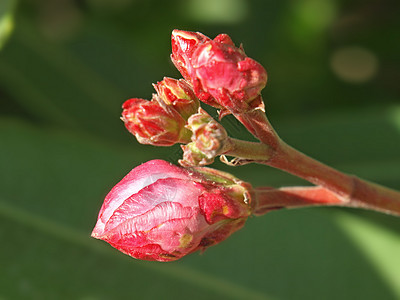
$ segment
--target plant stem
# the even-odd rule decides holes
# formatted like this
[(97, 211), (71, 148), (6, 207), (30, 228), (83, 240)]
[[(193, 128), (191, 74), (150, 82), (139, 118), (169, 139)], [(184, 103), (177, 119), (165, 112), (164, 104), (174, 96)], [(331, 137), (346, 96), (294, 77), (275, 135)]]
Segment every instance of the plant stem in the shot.
[[(265, 114), (263, 106), (259, 109), (255, 109), (239, 114), (234, 114), (237, 119), (263, 144), (268, 146), (264, 159), (260, 159), (258, 144), (247, 150), (256, 152), (253, 161), (249, 160), (250, 155), (246, 155), (244, 163), (251, 162), (255, 162), (265, 164), (282, 170), (304, 179), (318, 186), (320, 186), (336, 194), (341, 200), (345, 201), (349, 206), (363, 207), (391, 214), (400, 215), (400, 192), (366, 181), (355, 176), (346, 174), (313, 159), (293, 148), (281, 140), (273, 128)], [(240, 158), (235, 161), (240, 162)], [(229, 151), (225, 154), (229, 155)]]
[(332, 206), (361, 207), (353, 203), (347, 201), (336, 194), (322, 187), (317, 186), (315, 187), (285, 187), (277, 189), (269, 187), (261, 187), (253, 190), (252, 198), (255, 203), (254, 207), (253, 214), (258, 216), (266, 213), (272, 210), (284, 208), (297, 208), (315, 206)]
[(224, 144), (224, 146), (218, 154), (223, 156), (224, 154), (238, 158), (242, 160), (249, 160), (252, 162), (260, 160), (263, 161), (269, 158), (275, 152), (272, 148), (265, 144), (261, 143), (245, 141), (233, 138), (228, 137)]
[[(227, 150), (224, 154), (238, 157), (240, 162), (241, 157), (242, 158), (247, 162), (255, 162), (268, 165), (282, 170), (302, 178), (335, 194), (342, 206), (363, 207), (378, 211), (384, 212), (389, 214), (400, 215), (400, 192), (360, 179), (354, 176), (343, 173), (311, 158), (291, 147), (278, 138), (278, 141), (273, 148), (269, 147), (262, 143), (253, 143), (230, 139), (231, 147), (232, 151)], [(246, 153), (245, 157), (240, 156), (240, 153)]]
[(263, 109), (254, 109), (243, 113), (235, 114), (234, 115), (246, 128), (251, 133), (258, 139), (263, 143), (270, 147), (275, 149), (278, 145), (279, 138), (277, 134), (270, 123)]

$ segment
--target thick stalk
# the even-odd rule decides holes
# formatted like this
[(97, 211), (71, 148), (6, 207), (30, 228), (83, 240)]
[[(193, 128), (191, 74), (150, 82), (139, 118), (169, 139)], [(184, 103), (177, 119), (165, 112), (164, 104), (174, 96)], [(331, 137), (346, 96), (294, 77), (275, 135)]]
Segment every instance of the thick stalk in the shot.
[[(317, 161), (307, 156), (288, 145), (280, 139), (267, 118), (263, 109), (255, 109), (239, 114), (233, 114), (261, 143), (269, 146), (264, 160), (260, 160), (258, 150), (257, 153), (257, 158), (254, 158), (254, 162), (265, 164), (280, 169), (304, 179), (318, 186), (321, 186), (335, 193), (340, 197), (352, 203), (357, 202), (360, 206), (364, 205), (372, 209), (392, 214), (400, 215), (400, 192), (392, 190), (376, 184), (365, 181), (354, 176), (343, 173)], [(249, 161), (247, 157), (245, 163)]]
[(328, 189), (352, 203), (359, 203), (360, 206), (364, 205), (372, 209), (392, 214), (400, 215), (400, 192), (363, 180), (355, 176), (346, 174), (324, 164), (309, 157), (288, 145), (281, 140), (279, 146), (274, 154), (264, 163), (273, 167), (278, 168), (302, 178), (310, 182)]
[(253, 214), (257, 216), (270, 212), (272, 210), (284, 208), (287, 209), (320, 206), (329, 206), (348, 207), (370, 209), (375, 210), (374, 208), (357, 201), (348, 200), (341, 197), (329, 190), (319, 186), (314, 187), (285, 187), (277, 189), (268, 187), (260, 187), (253, 190), (252, 197), (254, 204)]
[(246, 128), (252, 134), (263, 143), (267, 145), (272, 148), (276, 148), (278, 145), (279, 138), (266, 116), (264, 110), (259, 108), (257, 108), (243, 113), (233, 114)]
[(235, 143), (237, 140), (232, 139), (229, 141), (235, 145), (230, 148), (236, 150), (233, 152), (227, 151), (223, 154), (235, 156), (241, 158), (238, 154), (242, 153), (246, 153), (245, 161), (250, 163), (252, 158), (254, 162), (265, 164), (282, 170), (302, 178), (316, 185), (329, 190), (345, 201), (351, 206), (363, 207), (391, 214), (400, 215), (400, 192), (375, 184), (341, 172), (309, 157), (288, 145), (280, 140), (274, 148), (268, 147), (261, 143), (251, 143), (242, 141)]

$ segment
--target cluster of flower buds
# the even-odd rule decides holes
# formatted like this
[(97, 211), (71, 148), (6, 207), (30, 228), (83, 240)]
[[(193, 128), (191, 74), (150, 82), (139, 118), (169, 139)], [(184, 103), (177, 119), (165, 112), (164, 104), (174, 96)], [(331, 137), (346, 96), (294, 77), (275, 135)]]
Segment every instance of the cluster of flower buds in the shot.
[[(172, 60), (184, 78), (179, 80), (166, 78), (154, 85), (156, 92), (150, 101), (136, 98), (128, 100), (123, 104), (122, 118), (126, 127), (140, 143), (161, 146), (170, 146), (180, 142), (184, 157), (179, 161), (181, 168), (161, 160), (153, 160), (136, 167), (115, 186), (106, 197), (100, 211), (92, 236), (107, 242), (117, 249), (135, 258), (147, 260), (172, 261), (197, 250), (201, 251), (224, 240), (243, 226), (250, 214), (260, 215), (277, 208), (322, 205), (334, 205), (367, 208), (400, 215), (400, 193), (342, 173), (308, 157), (281, 141), (267, 119), (260, 93), (267, 83), (267, 73), (261, 65), (246, 55), (242, 47), (236, 47), (228, 35), (222, 33), (212, 40), (201, 33), (174, 30), (172, 34)], [(226, 173), (203, 167), (213, 162), (218, 154), (228, 165), (239, 165), (252, 162), (262, 163), (291, 173), (319, 186), (315, 187), (292, 187), (276, 189), (266, 187), (253, 189), (249, 185)], [(230, 137), (222, 126), (200, 107), (200, 101), (220, 109), (220, 117), (232, 113), (261, 143), (242, 141)], [(226, 156), (234, 157), (230, 162)]]
[(242, 48), (237, 48), (226, 34), (219, 35), (213, 40), (199, 33), (174, 30), (172, 34), (172, 61), (185, 79), (166, 78), (154, 85), (156, 92), (150, 101), (136, 98), (127, 100), (123, 105), (122, 119), (126, 127), (137, 139), (140, 143), (161, 146), (170, 146), (181, 142), (184, 153), (180, 164), (186, 168), (178, 167), (161, 160), (154, 160), (143, 164), (135, 168), (114, 187), (106, 197), (100, 212), (92, 236), (105, 241), (121, 251), (133, 257), (146, 260), (171, 261), (197, 250), (202, 250), (225, 239), (231, 234), (242, 227), (245, 221), (252, 211), (250, 197), (251, 187), (229, 174), (208, 168), (200, 167), (213, 162), (215, 157), (223, 152), (229, 138), (223, 126), (216, 121), (200, 107), (199, 99), (205, 103), (221, 109), (223, 114), (243, 112), (261, 105), (260, 91), (266, 85), (267, 75), (263, 67), (255, 61), (247, 57)]
[(171, 261), (198, 250), (203, 250), (225, 239), (243, 226), (251, 211), (249, 193), (250, 186), (246, 184), (229, 174), (207, 168), (199, 168), (187, 169), (175, 166), (161, 160), (152, 160), (135, 168), (118, 183), (106, 197), (99, 214), (97, 223), (92, 233), (93, 237), (104, 240), (117, 249), (135, 258), (146, 260)]
[[(153, 86), (157, 92), (151, 101), (136, 98), (128, 100), (124, 103), (122, 117), (126, 127), (137, 139), (140, 143), (161, 146), (170, 146), (176, 143), (187, 144), (191, 139), (191, 134), (186, 125), (191, 115), (196, 113), (200, 105), (198, 100), (220, 109), (220, 116), (232, 113), (241, 113), (264, 106), (260, 93), (267, 83), (267, 74), (264, 68), (256, 61), (246, 56), (242, 46), (236, 47), (229, 36), (222, 33), (212, 40), (201, 33), (178, 30), (174, 30), (172, 34), (172, 52), (171, 59), (184, 78), (180, 80), (165, 78)], [(187, 149), (191, 148), (194, 152), (194, 145), (189, 145)]]

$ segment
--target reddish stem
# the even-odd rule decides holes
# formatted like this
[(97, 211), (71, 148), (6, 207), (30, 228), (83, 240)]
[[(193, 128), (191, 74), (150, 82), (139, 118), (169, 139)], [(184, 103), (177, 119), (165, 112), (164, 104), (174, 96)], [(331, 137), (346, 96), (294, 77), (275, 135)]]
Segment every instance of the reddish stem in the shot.
[(304, 179), (316, 185), (320, 185), (344, 197), (350, 197), (353, 193), (353, 177), (343, 173), (316, 160), (304, 154), (288, 145), (280, 140), (279, 145), (275, 150), (274, 154), (269, 154), (270, 158), (261, 163), (280, 169)]
[(264, 110), (261, 108), (257, 108), (243, 113), (235, 114), (234, 115), (246, 128), (246, 129), (262, 142), (270, 147), (275, 149), (278, 145), (279, 138), (266, 116)]
[(281, 141), (275, 152), (270, 159), (261, 162), (273, 167), (278, 168), (302, 178), (310, 182), (323, 187), (329, 190), (345, 200), (350, 204), (357, 207), (362, 206), (375, 210), (391, 214), (400, 215), (400, 192), (360, 179), (355, 176), (346, 174), (319, 162), (305, 155)]
[(255, 203), (253, 213), (255, 215), (262, 215), (272, 210), (283, 208), (297, 208), (315, 206), (335, 206), (358, 207), (362, 207), (354, 203), (347, 201), (336, 194), (322, 187), (316, 186), (318, 187), (286, 187), (278, 189), (267, 187), (256, 188), (253, 192), (252, 198), (254, 199)]
[(376, 204), (365, 203), (365, 201), (359, 201), (355, 199), (348, 199), (341, 197), (329, 190), (319, 186), (314, 187), (285, 187), (277, 189), (269, 187), (263, 187), (254, 189), (253, 194), (253, 198), (255, 203), (253, 213), (255, 215), (262, 215), (272, 210), (284, 208), (297, 208), (317, 206), (331, 206), (348, 207), (368, 209), (384, 212), (397, 215), (400, 215), (400, 213), (393, 210), (387, 210), (375, 205)]
[[(226, 152), (223, 154), (237, 156), (234, 154), (242, 152), (248, 154), (243, 159), (243, 163), (255, 162), (265, 164), (290, 173), (331, 191), (341, 198), (348, 202), (347, 205), (358, 207), (365, 207), (390, 214), (400, 215), (400, 192), (360, 179), (355, 176), (346, 174), (313, 159), (284, 143), (278, 136), (271, 126), (262, 110), (253, 110), (246, 113), (238, 114), (234, 115), (263, 143), (258, 144), (254, 143), (245, 149), (241, 149), (244, 145), (236, 144), (234, 140), (231, 141), (235, 147), (230, 146), (236, 153)], [(239, 160), (235, 161), (235, 164), (240, 164), (241, 155), (238, 155)], [(264, 158), (261, 152), (264, 151)]]

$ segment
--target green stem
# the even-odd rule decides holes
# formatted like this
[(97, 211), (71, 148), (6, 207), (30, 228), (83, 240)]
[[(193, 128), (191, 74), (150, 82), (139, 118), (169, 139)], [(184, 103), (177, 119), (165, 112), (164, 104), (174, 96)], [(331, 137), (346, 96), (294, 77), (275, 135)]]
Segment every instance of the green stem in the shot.
[(258, 161), (258, 160), (263, 161), (269, 158), (274, 152), (272, 148), (267, 145), (262, 143), (252, 142), (245, 141), (228, 137), (224, 144), (224, 146), (218, 155), (227, 155), (235, 157), (241, 160)]

